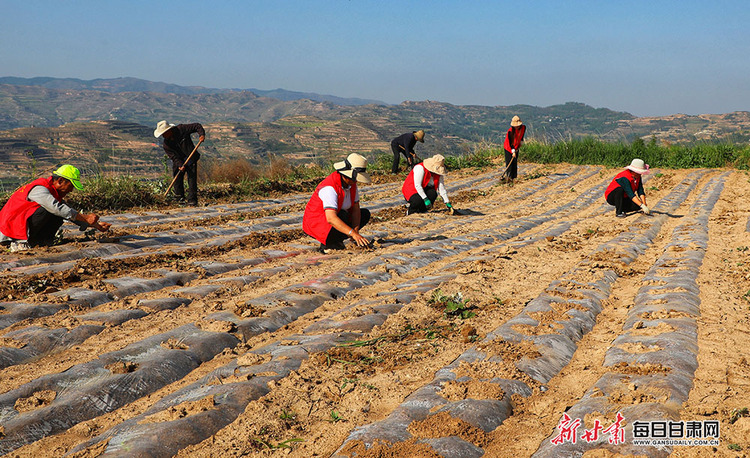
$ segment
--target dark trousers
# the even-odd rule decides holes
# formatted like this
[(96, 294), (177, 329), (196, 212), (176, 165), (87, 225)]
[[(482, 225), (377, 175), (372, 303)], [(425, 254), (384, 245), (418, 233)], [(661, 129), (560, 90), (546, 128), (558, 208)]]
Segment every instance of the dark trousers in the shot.
[(631, 212), (640, 210), (640, 206), (636, 205), (627, 195), (622, 187), (618, 187), (611, 191), (607, 198), (607, 202), (611, 205), (615, 206), (617, 214), (627, 212)]
[[(417, 213), (423, 213), (427, 212), (427, 208), (422, 198), (418, 193), (414, 193), (409, 199), (409, 205), (408, 214)], [(430, 201), (434, 203), (437, 198), (437, 192), (435, 188), (430, 186), (424, 189), (425, 193)]]
[[(326, 238), (326, 246), (330, 246), (341, 243), (349, 237), (349, 235), (340, 232), (333, 227)], [(359, 229), (363, 228), (369, 221), (371, 215), (369, 210), (365, 208), (360, 208), (360, 218)], [(342, 210), (336, 215), (348, 225), (351, 226), (351, 216), (347, 210)]]
[(39, 246), (37, 245), (51, 246), (54, 242), (55, 235), (63, 223), (63, 218), (52, 214), (40, 206), (27, 220), (28, 238), (28, 242), (30, 246)]
[(518, 164), (518, 160), (519, 153), (516, 149), (516, 157), (514, 161), (513, 159), (512, 152), (505, 150), (505, 163), (507, 171), (507, 177), (511, 179), (517, 179)]
[(185, 172), (180, 173), (179, 166), (173, 162), (173, 178), (179, 174), (179, 176), (174, 184), (173, 189), (175, 196), (179, 199), (185, 199), (184, 177), (187, 176), (188, 185), (187, 200), (190, 204), (198, 204), (197, 193), (197, 163), (192, 163), (185, 167)]
[(397, 143), (392, 143), (391, 146), (393, 154), (392, 173), (398, 173), (399, 169), (400, 159), (402, 153), (406, 159), (408, 167), (411, 168), (419, 162), (417, 156), (413, 154), (408, 153), (400, 147)]

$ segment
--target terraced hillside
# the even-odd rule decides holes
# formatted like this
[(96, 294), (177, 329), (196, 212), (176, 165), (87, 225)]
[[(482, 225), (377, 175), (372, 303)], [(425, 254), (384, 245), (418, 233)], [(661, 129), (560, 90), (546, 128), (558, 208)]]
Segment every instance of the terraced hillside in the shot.
[[(357, 456), (527, 457), (532, 456), (740, 456), (750, 448), (750, 369), (748, 227), (750, 183), (744, 173), (728, 170), (655, 170), (645, 185), (654, 214), (616, 218), (601, 194), (616, 170), (592, 167), (523, 165), (520, 180), (512, 186), (499, 183), (500, 171), (469, 171), (447, 177), (449, 194), (465, 215), (451, 216), (441, 210), (405, 217), (398, 181), (363, 187), (363, 203), (375, 216), (362, 233), (374, 241), (372, 247), (321, 255), (301, 229), (301, 214), (307, 195), (193, 209), (108, 215), (114, 231), (97, 239), (71, 231), (66, 244), (21, 255), (0, 254), (0, 392), (0, 454), (11, 456)], [(704, 435), (720, 430), (718, 443), (704, 446), (635, 445), (633, 434), (670, 423)]]

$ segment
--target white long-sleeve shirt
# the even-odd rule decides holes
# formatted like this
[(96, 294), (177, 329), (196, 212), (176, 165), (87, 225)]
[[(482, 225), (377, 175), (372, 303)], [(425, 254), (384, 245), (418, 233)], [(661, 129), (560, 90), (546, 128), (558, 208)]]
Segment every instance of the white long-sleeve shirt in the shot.
[[(414, 173), (413, 173), (415, 189), (422, 199), (426, 199), (427, 195), (422, 187), (422, 183), (425, 173), (424, 167), (420, 163), (413, 168)], [(444, 185), (444, 179), (441, 174), (437, 184), (437, 186), (434, 182), (435, 175), (432, 175), (427, 185), (432, 185), (438, 192), (445, 203), (448, 204), (449, 202), (447, 191)]]
[(337, 211), (344, 210), (349, 210), (353, 205), (353, 203), (359, 202), (358, 192), (352, 193), (351, 187), (343, 187), (344, 195), (342, 206), (342, 208), (338, 208), (338, 196), (333, 186), (327, 186), (320, 189), (318, 195), (322, 201), (324, 209), (333, 209)]

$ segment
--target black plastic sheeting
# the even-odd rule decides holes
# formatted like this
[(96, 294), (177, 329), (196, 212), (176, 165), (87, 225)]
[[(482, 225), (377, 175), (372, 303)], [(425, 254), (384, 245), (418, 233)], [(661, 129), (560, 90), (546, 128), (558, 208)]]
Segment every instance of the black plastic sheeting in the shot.
[[(336, 345), (360, 338), (363, 333), (346, 332), (312, 336), (300, 335), (284, 338), (284, 344), (277, 342), (250, 353), (271, 356), (271, 360), (260, 364), (243, 366), (240, 358), (210, 373), (197, 382), (165, 397), (143, 414), (118, 425), (99, 436), (71, 450), (72, 454), (107, 441), (103, 456), (137, 456), (166, 457), (171, 456), (181, 449), (206, 439), (236, 419), (246, 408), (249, 402), (256, 400), (269, 392), (268, 383), (286, 377), (314, 352), (322, 352)], [(200, 401), (211, 398), (214, 408), (172, 421), (149, 422), (148, 417), (186, 402)], [(323, 326), (321, 330), (327, 330), (333, 327), (347, 328), (352, 327), (366, 333), (379, 323), (375, 321), (361, 320), (367, 316), (385, 316), (397, 312), (404, 305), (389, 303), (373, 306), (370, 314), (343, 321), (335, 321), (335, 326)], [(409, 292), (411, 299), (419, 293), (415, 290), (426, 291), (435, 288), (454, 277), (453, 275), (429, 277), (399, 285), (397, 289)], [(287, 345), (291, 341), (297, 341), (298, 345)]]
[[(97, 360), (74, 366), (61, 373), (42, 376), (18, 388), (0, 395), (0, 422), (4, 427), (4, 436), (0, 437), (0, 454), (5, 454), (44, 437), (64, 431), (78, 423), (112, 411), (159, 389), (183, 377), (203, 363), (209, 360), (226, 348), (232, 348), (240, 342), (229, 334), (202, 331), (193, 325), (186, 325), (169, 332), (151, 337), (120, 350), (101, 355)], [(48, 405), (20, 414), (15, 408), (15, 402), (46, 390), (54, 391), (57, 397)], [(109, 368), (113, 366), (131, 367), (130, 372), (114, 373)]]
[[(601, 301), (608, 297), (611, 285), (618, 276), (613, 270), (602, 269), (600, 280), (584, 282), (577, 278), (590, 278), (592, 259), (607, 250), (615, 253), (621, 263), (628, 264), (644, 251), (658, 233), (667, 216), (661, 215), (640, 218), (643, 227), (634, 227), (629, 231), (600, 246), (574, 269), (548, 286), (546, 291), (529, 303), (522, 312), (486, 336), (481, 344), (488, 344), (495, 340), (518, 342), (525, 340), (532, 341), (543, 356), (533, 359), (523, 358), (515, 366), (540, 383), (546, 383), (569, 362), (577, 347), (576, 342), (594, 326), (596, 317), (601, 310)], [(505, 394), (501, 400), (478, 400), (472, 399), (450, 402), (439, 394), (447, 381), (468, 382), (468, 377), (457, 378), (454, 371), (461, 363), (492, 362), (495, 357), (473, 348), (463, 354), (450, 365), (438, 371), (432, 382), (413, 393), (385, 420), (354, 429), (335, 456), (352, 441), (361, 441), (368, 448), (378, 441), (402, 442), (413, 438), (407, 429), (412, 422), (422, 420), (435, 413), (445, 411), (486, 432), (492, 431), (512, 414), (511, 395), (515, 393), (528, 397), (532, 392), (531, 388), (521, 381), (499, 378), (482, 381), (499, 385)], [(539, 322), (531, 317), (528, 313), (552, 311), (551, 302), (571, 304), (568, 313), (569, 319), (558, 322), (560, 329), (550, 329), (548, 333), (532, 336), (522, 334), (513, 329), (514, 325), (538, 326)], [(477, 457), (485, 455), (482, 449), (455, 436), (439, 440), (419, 440), (430, 445), (440, 455), (446, 457)], [(668, 213), (676, 209), (696, 186), (698, 173), (694, 173), (676, 188), (674, 192), (654, 206), (655, 212)], [(578, 198), (574, 208), (591, 204), (588, 198)], [(593, 200), (595, 192), (593, 188), (583, 194)], [(559, 295), (570, 296), (573, 291), (580, 299), (563, 298)], [(559, 208), (546, 213), (559, 215), (564, 214)], [(552, 226), (553, 231), (563, 231), (567, 226)], [(529, 218), (535, 220), (544, 219), (543, 215)], [(516, 220), (523, 228), (528, 222)], [(596, 197), (600, 198), (601, 187), (595, 187), (599, 193)]]
[[(614, 445), (609, 443), (610, 436), (602, 435), (602, 440), (589, 442), (581, 440), (554, 445), (551, 441), (554, 436), (547, 438), (536, 452), (535, 457), (580, 456), (589, 450), (604, 449), (624, 455), (635, 454), (653, 457), (667, 457), (671, 452), (671, 446), (635, 446), (632, 442), (634, 421), (680, 421), (679, 409), (688, 398), (695, 372), (698, 366), (697, 319), (700, 315), (700, 300), (697, 279), (708, 244), (708, 218), (723, 189), (725, 174), (709, 181), (691, 208), (691, 214), (673, 232), (671, 241), (643, 279), (646, 284), (639, 289), (623, 327), (623, 333), (615, 339), (605, 356), (604, 367), (614, 368), (599, 379), (567, 413), (573, 420), (590, 415), (614, 418), (619, 411), (625, 419), (625, 443)], [(617, 370), (623, 363), (626, 367), (652, 365), (663, 370), (646, 375), (627, 374)], [(611, 398), (623, 392), (643, 402), (635, 404), (621, 404)], [(665, 330), (657, 335), (645, 335), (640, 330), (660, 326)], [(626, 348), (639, 348), (636, 352), (629, 352)]]

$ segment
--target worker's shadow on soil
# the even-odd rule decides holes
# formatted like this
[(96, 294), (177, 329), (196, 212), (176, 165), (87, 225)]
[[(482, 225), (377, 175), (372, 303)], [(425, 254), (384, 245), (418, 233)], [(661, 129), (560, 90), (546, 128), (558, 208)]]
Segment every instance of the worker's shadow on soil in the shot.
[(657, 214), (664, 215), (671, 218), (682, 218), (686, 215), (682, 215), (672, 214), (673, 213), (659, 211), (651, 210), (652, 215), (653, 214)]
[(456, 211), (453, 216), (484, 216), (484, 213), (469, 209), (465, 209), (464, 208), (460, 209), (456, 209)]

